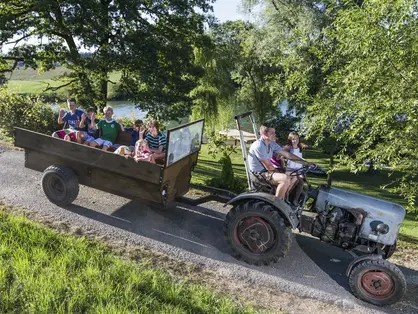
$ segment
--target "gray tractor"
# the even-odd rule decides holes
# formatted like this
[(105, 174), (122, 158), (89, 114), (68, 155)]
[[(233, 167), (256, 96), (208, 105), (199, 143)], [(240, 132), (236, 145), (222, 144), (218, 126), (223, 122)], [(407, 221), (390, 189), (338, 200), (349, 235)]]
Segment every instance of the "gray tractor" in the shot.
[(256, 136), (257, 132), (254, 116), (249, 112), (236, 117), (237, 126), (240, 131), (241, 146), (245, 163), (250, 191), (239, 195), (226, 203), (233, 206), (227, 216), (224, 226), (225, 237), (235, 256), (250, 264), (265, 265), (277, 262), (287, 254), (292, 242), (292, 228), (319, 238), (322, 241), (349, 251), (355, 258), (348, 267), (346, 272), (351, 290), (356, 297), (373, 304), (380, 306), (392, 304), (400, 300), (406, 292), (406, 280), (399, 268), (386, 260), (394, 253), (398, 234), (405, 215), (405, 209), (400, 205), (350, 191), (324, 185), (315, 188), (311, 186), (307, 177), (308, 173), (319, 174), (321, 170), (304, 167), (294, 171), (290, 175), (303, 176), (305, 184), (298, 206), (293, 206), (274, 197), (275, 186), (249, 171), (247, 163), (247, 153), (241, 130), (242, 118), (250, 117)]

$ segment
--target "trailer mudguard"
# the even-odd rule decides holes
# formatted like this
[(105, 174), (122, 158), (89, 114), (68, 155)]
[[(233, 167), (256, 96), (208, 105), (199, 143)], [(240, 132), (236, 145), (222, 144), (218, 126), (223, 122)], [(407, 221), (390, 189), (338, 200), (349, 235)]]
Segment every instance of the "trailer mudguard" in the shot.
[(233, 198), (227, 202), (224, 206), (237, 204), (243, 201), (252, 200), (260, 200), (270, 204), (284, 217), (286, 221), (292, 228), (296, 228), (299, 224), (299, 220), (296, 215), (294, 211), (287, 203), (282, 200), (278, 199), (273, 195), (267, 193), (261, 192), (247, 192), (239, 195)]

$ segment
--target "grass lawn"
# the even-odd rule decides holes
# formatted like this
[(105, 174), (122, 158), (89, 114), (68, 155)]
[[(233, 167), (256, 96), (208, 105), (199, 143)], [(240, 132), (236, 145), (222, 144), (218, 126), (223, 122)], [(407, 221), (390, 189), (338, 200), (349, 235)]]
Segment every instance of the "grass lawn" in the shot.
[[(364, 172), (356, 174), (350, 173), (348, 168), (341, 168), (333, 173), (333, 186), (342, 188), (384, 199), (390, 201), (406, 206), (405, 200), (399, 196), (386, 190), (382, 190), (380, 186), (387, 184), (392, 180), (388, 176), (388, 171), (380, 171), (370, 174)], [(193, 175), (192, 183), (203, 184), (208, 184), (208, 181), (212, 176), (220, 176), (221, 168), (218, 162), (208, 155), (208, 145), (203, 145), (199, 156), (199, 160)], [(418, 226), (417, 213), (409, 213), (406, 218), (401, 228), (399, 239), (405, 244), (418, 246)], [(241, 153), (241, 149), (237, 149), (237, 153), (231, 156), (235, 176), (241, 179), (245, 185), (246, 179), (245, 169)], [(306, 150), (303, 157), (316, 163), (321, 167), (326, 169), (330, 161), (326, 155), (314, 150)], [(313, 177), (309, 177), (310, 182), (315, 186), (326, 183), (326, 178)]]
[[(20, 68), (15, 70), (10, 77), (10, 79), (7, 83), (8, 88), (14, 93), (25, 94), (40, 94), (48, 87), (48, 83), (52, 87), (56, 87), (62, 85), (65, 81), (57, 80), (56, 77), (70, 71), (63, 67), (56, 67), (58, 68), (39, 74), (37, 70)], [(109, 74), (109, 80), (117, 84), (122, 74), (120, 72), (114, 72)], [(64, 87), (64, 88), (57, 90), (56, 93), (64, 98), (68, 97), (68, 88)], [(114, 89), (114, 84), (108, 83), (109, 90)], [(45, 93), (48, 94), (53, 94), (52, 90)], [(7, 76), (8, 80), (9, 76)]]
[(185, 278), (171, 278), (163, 270), (153, 267), (150, 262), (144, 261), (139, 263), (117, 256), (107, 247), (82, 237), (61, 234), (31, 222), (26, 217), (7, 214), (0, 205), (0, 313), (175, 313), (257, 313), (252, 307), (240, 305), (225, 296), (220, 296), (199, 285), (189, 283)]

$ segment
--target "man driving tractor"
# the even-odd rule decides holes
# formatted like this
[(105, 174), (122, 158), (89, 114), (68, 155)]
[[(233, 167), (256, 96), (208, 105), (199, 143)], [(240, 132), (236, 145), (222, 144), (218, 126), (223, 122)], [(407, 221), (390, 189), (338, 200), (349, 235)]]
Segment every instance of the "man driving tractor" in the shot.
[(285, 200), (291, 187), (293, 186), (291, 176), (285, 173), (285, 169), (278, 169), (274, 167), (270, 160), (275, 152), (288, 159), (306, 166), (315, 166), (315, 164), (307, 161), (287, 151), (283, 150), (281, 146), (274, 141), (275, 135), (274, 129), (269, 130), (269, 128), (261, 124), (260, 131), (260, 138), (255, 141), (251, 146), (248, 155), (248, 164), (250, 172), (254, 174), (263, 176), (266, 181), (274, 185), (277, 185), (275, 196), (281, 200)]

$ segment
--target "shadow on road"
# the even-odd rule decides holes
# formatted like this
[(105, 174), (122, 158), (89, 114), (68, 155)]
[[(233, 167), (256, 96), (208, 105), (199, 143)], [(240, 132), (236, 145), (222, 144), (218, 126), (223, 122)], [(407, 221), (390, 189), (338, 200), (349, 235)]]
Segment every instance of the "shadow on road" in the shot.
[[(165, 209), (146, 206), (136, 201), (130, 201), (109, 215), (79, 205), (71, 205), (64, 207), (69, 211), (130, 232), (216, 260), (233, 263), (306, 286), (338, 295), (345, 295), (350, 298), (348, 281), (345, 275), (346, 268), (352, 259), (351, 255), (341, 249), (322, 242), (312, 237), (296, 234), (293, 246), (288, 256), (278, 263), (271, 267), (259, 267), (246, 264), (239, 261), (230, 256), (230, 251), (223, 237), (223, 221), (225, 217), (225, 213), (200, 206), (187, 206), (179, 203), (174, 207)], [(407, 296), (401, 306), (404, 313), (418, 313), (418, 304), (414, 303), (418, 289), (418, 284), (409, 284)], [(404, 274), (410, 278), (418, 278), (418, 272), (412, 269), (401, 267)], [(380, 309), (387, 313), (398, 313), (400, 304)], [(318, 271), (318, 267), (322, 272)]]

